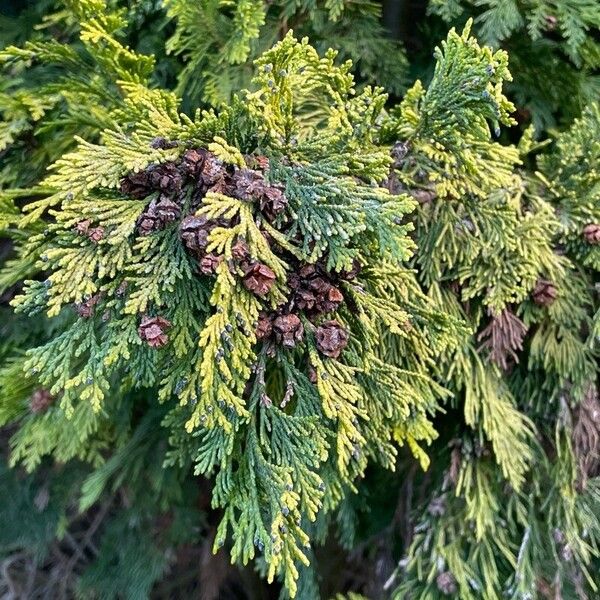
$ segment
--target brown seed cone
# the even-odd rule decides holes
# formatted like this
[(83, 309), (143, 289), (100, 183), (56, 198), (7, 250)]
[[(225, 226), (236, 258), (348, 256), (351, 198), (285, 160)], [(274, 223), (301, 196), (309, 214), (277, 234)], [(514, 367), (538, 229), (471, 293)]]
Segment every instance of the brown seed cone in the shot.
[(206, 149), (196, 149), (192, 148), (187, 150), (182, 157), (181, 165), (181, 169), (183, 173), (194, 180), (198, 180), (202, 172), (206, 158), (209, 153)]
[(302, 310), (317, 314), (328, 313), (336, 310), (344, 298), (340, 290), (331, 284), (327, 284), (327, 286), (323, 286), (324, 289), (318, 290), (312, 290), (300, 289), (296, 295), (296, 306)]
[(208, 220), (204, 215), (198, 216), (191, 215), (183, 219), (180, 225), (180, 236), (185, 246), (190, 250), (194, 252), (203, 252), (208, 244), (208, 237), (210, 232), (216, 227), (216, 223)]
[(320, 313), (326, 313), (335, 310), (343, 300), (343, 296), (339, 289), (321, 277), (317, 277), (309, 282), (308, 288), (314, 293), (316, 300), (315, 309)]
[(267, 266), (261, 263), (254, 263), (246, 269), (243, 282), (246, 288), (253, 293), (261, 297), (265, 296), (270, 290), (275, 282), (276, 278), (275, 273)]
[(325, 355), (331, 358), (338, 358), (341, 353), (347, 345), (349, 337), (345, 329), (335, 320), (329, 320), (317, 327), (315, 336), (318, 350)]
[(105, 232), (103, 227), (98, 226), (94, 228), (89, 229), (87, 233), (88, 237), (93, 243), (97, 243), (101, 241), (104, 237)]
[(176, 219), (180, 213), (180, 209), (179, 205), (166, 196), (161, 196), (158, 202), (152, 201), (146, 208), (139, 218), (137, 228), (138, 234), (144, 236), (161, 229), (168, 223)]
[(233, 193), (236, 198), (249, 202), (260, 199), (265, 192), (267, 186), (261, 173), (250, 169), (239, 169), (234, 173), (232, 180)]
[(307, 312), (311, 312), (315, 311), (317, 300), (315, 294), (309, 290), (303, 289), (299, 289), (295, 295), (294, 300), (294, 305), (298, 308)]
[(356, 278), (360, 272), (362, 267), (360, 263), (357, 259), (354, 259), (351, 268), (340, 272), (339, 275), (340, 279), (347, 280), (352, 280)]
[(455, 578), (450, 571), (446, 571), (439, 574), (436, 579), (436, 584), (440, 592), (446, 595), (452, 595), (457, 593), (458, 589), (457, 583)]
[(138, 235), (145, 236), (160, 228), (160, 219), (156, 213), (154, 205), (150, 205), (142, 214), (138, 220), (137, 229)]
[(86, 219), (81, 221), (76, 224), (75, 229), (78, 234), (88, 237), (93, 243), (97, 243), (104, 238), (104, 228), (100, 226), (96, 227), (91, 227), (91, 219)]
[(546, 307), (551, 305), (557, 297), (558, 293), (556, 286), (551, 281), (540, 279), (537, 283), (532, 293), (533, 300), (537, 305)]
[(134, 172), (127, 175), (120, 181), (120, 192), (125, 195), (135, 198), (140, 199), (144, 198), (149, 195), (153, 191), (151, 186), (149, 174), (145, 170), (136, 173)]
[(30, 409), (32, 413), (38, 414), (46, 411), (53, 403), (55, 399), (50, 393), (49, 391), (43, 388), (38, 388), (32, 395), (30, 401)]
[(152, 317), (144, 315), (138, 328), (138, 336), (150, 346), (156, 348), (163, 346), (168, 342), (168, 338), (166, 331), (172, 324), (166, 319), (162, 317)]
[(310, 279), (321, 273), (323, 271), (318, 265), (314, 264), (307, 263), (307, 264), (302, 265), (298, 271), (298, 275), (303, 279)]
[(316, 276), (317, 272), (317, 267), (313, 264), (304, 264), (298, 269), (294, 272), (290, 273), (288, 277), (288, 285), (292, 290), (301, 289), (304, 285), (305, 281), (309, 281)]
[(302, 341), (304, 332), (304, 328), (300, 319), (297, 315), (293, 314), (279, 315), (273, 322), (273, 330), (276, 340), (286, 348), (293, 348), (297, 343)]
[(249, 168), (264, 171), (268, 170), (269, 166), (269, 160), (266, 156), (262, 155), (245, 155), (245, 161)]
[(487, 327), (483, 329), (476, 339), (481, 342), (480, 351), (483, 347), (488, 350), (490, 359), (502, 369), (507, 370), (511, 363), (519, 363), (519, 358), (517, 352), (523, 349), (523, 340), (528, 329), (521, 320), (509, 310), (505, 310), (495, 317), (493, 314), (491, 320)]
[(161, 195), (155, 206), (155, 211), (157, 216), (161, 223), (161, 226), (169, 222), (176, 220), (181, 215), (181, 208), (179, 204), (171, 199), (167, 196)]
[(152, 166), (147, 169), (149, 182), (152, 189), (162, 192), (169, 195), (177, 195), (181, 190), (183, 180), (182, 175), (174, 162), (168, 162)]
[(151, 165), (146, 169), (137, 173), (130, 173), (121, 180), (120, 189), (121, 193), (139, 199), (144, 198), (154, 191), (160, 191), (171, 196), (176, 195), (181, 191), (183, 181), (183, 177), (177, 166), (174, 162), (167, 162), (156, 165)]
[(200, 272), (206, 275), (213, 275), (216, 271), (217, 267), (223, 259), (223, 256), (220, 256), (213, 253), (209, 253), (202, 257), (198, 263)]
[(321, 304), (323, 307), (323, 312), (330, 312), (337, 309), (337, 308), (344, 298), (343, 295), (339, 289), (331, 285), (328, 290), (325, 298)]
[(268, 339), (271, 335), (273, 331), (273, 325), (274, 315), (263, 312), (261, 312), (257, 321), (255, 330), (255, 334), (258, 340)]
[(163, 150), (176, 148), (179, 144), (175, 141), (171, 141), (161, 136), (158, 136), (151, 141), (150, 146), (155, 149), (163, 149)]
[(95, 306), (99, 302), (101, 298), (101, 294), (97, 293), (87, 300), (81, 303), (77, 303), (74, 305), (77, 313), (80, 317), (85, 319), (89, 318), (94, 314)]
[(420, 204), (423, 205), (429, 204), (435, 199), (437, 195), (435, 191), (431, 189), (415, 189), (410, 192), (412, 197)]
[(87, 235), (90, 228), (91, 223), (91, 219), (86, 219), (78, 222), (75, 227), (76, 232), (80, 235)]
[(390, 153), (393, 160), (394, 161), (393, 166), (396, 168), (401, 168), (404, 163), (404, 161), (408, 154), (410, 149), (409, 143), (402, 141), (397, 141), (392, 148)]
[(240, 238), (236, 242), (232, 247), (232, 255), (235, 260), (242, 261), (248, 259), (249, 255), (249, 248), (245, 241)]
[(583, 235), (586, 241), (590, 244), (600, 244), (600, 224), (593, 223), (586, 225), (583, 229)]
[(590, 477), (597, 477), (600, 472), (600, 399), (598, 391), (594, 385), (590, 385), (587, 389), (584, 396), (573, 411), (572, 444), (578, 467), (578, 486), (582, 490)]
[(269, 221), (273, 221), (276, 217), (284, 211), (288, 204), (288, 201), (282, 189), (277, 186), (271, 186), (265, 187), (264, 191), (260, 199), (260, 209), (261, 211)]
[(206, 191), (208, 191), (228, 196), (232, 195), (230, 183), (227, 177), (224, 177), (219, 180)]
[(288, 280), (288, 285), (294, 292), (292, 301), (292, 305), (313, 315), (331, 312), (337, 309), (344, 298), (340, 290), (332, 284), (326, 272), (322, 269), (312, 264), (305, 264), (298, 271), (289, 275)]
[(207, 152), (204, 162), (201, 175), (202, 185), (206, 191), (216, 185), (220, 187), (223, 186), (225, 177), (227, 173), (226, 168), (222, 161), (218, 159), (211, 153)]

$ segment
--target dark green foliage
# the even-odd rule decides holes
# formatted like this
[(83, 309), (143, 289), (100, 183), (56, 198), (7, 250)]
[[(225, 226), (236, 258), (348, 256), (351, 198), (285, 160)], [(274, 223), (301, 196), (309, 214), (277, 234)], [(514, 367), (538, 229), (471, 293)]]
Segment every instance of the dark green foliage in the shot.
[(26, 549), (35, 554), (42, 555), (46, 552), (46, 548), (56, 535), (61, 515), (64, 510), (64, 505), (60, 501), (61, 496), (65, 494), (69, 479), (68, 475), (56, 485), (50, 487), (38, 477), (30, 476), (22, 479), (16, 471), (9, 469), (7, 465), (2, 465), (2, 472), (0, 476), (0, 484), (4, 498), (11, 501), (3, 502), (1, 517), (3, 525), (0, 541), (1, 555), (6, 555), (18, 549)]
[(167, 43), (167, 50), (182, 58), (185, 65), (178, 77), (179, 83), (177, 90), (191, 106), (207, 102), (214, 104), (228, 100), (238, 90), (251, 85), (253, 60), (270, 47), (282, 35), (292, 29), (297, 36), (307, 36), (321, 53), (332, 47), (339, 51), (340, 60), (352, 59), (363, 79), (370, 84), (376, 83), (395, 93), (403, 91), (406, 85), (406, 60), (400, 45), (387, 37), (379, 20), (381, 9), (377, 3), (368, 1), (352, 2), (335, 1), (331, 2), (286, 0), (274, 3), (261, 0), (245, 0), (229, 5), (213, 0), (198, 2), (191, 0), (167, 0), (167, 16), (175, 20), (175, 32)]
[(133, 599), (147, 598), (154, 583), (164, 572), (166, 565), (166, 556), (160, 549), (154, 546), (152, 539), (144, 529), (144, 523), (131, 524), (131, 516), (124, 514), (121, 518), (112, 520), (104, 533), (98, 550), (99, 560), (92, 564), (83, 574), (80, 580), (81, 593), (82, 597), (114, 598), (120, 596)]

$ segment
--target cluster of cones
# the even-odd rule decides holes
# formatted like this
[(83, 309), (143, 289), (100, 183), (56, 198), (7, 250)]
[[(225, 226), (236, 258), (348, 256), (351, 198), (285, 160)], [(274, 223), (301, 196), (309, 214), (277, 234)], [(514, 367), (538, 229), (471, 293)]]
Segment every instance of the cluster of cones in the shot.
[[(229, 227), (237, 225), (232, 219), (208, 219), (205, 215), (195, 215), (207, 192), (219, 193), (255, 204), (265, 220), (277, 225), (277, 218), (287, 208), (287, 200), (282, 186), (267, 181), (268, 161), (265, 157), (247, 157), (247, 163), (253, 168), (240, 168), (222, 161), (205, 148), (188, 149), (179, 160), (150, 166), (142, 171), (129, 174), (122, 179), (120, 189), (123, 194), (139, 199), (150, 199), (137, 224), (137, 234), (143, 236), (162, 229), (172, 222), (179, 221), (179, 232), (182, 243), (196, 262), (199, 273), (212, 276), (224, 260), (224, 256), (207, 250), (211, 232), (217, 227)], [(303, 317), (315, 323), (315, 338), (318, 349), (326, 356), (337, 358), (348, 343), (348, 334), (341, 324), (334, 320), (321, 321), (321, 316), (335, 311), (344, 300), (339, 284), (341, 280), (355, 278), (359, 266), (343, 274), (328, 273), (323, 265), (300, 264), (275, 244), (265, 232), (265, 237), (277, 254), (294, 267), (286, 282), (290, 293), (289, 299), (275, 311), (261, 313), (256, 325), (256, 336), (273, 351), (277, 344), (291, 349), (304, 338)], [(243, 285), (252, 293), (261, 298), (266, 297), (276, 282), (276, 276), (270, 267), (253, 259), (245, 240), (240, 238), (232, 247), (232, 264), (227, 265), (231, 271), (241, 275)], [(160, 347), (168, 342), (167, 331), (171, 324), (161, 316), (144, 316), (138, 330), (139, 337), (152, 347)], [(158, 140), (157, 147), (170, 147), (166, 140)]]
[[(340, 274), (329, 273), (322, 264), (302, 264), (297, 266), (288, 276), (287, 283), (290, 293), (289, 300), (276, 311), (261, 313), (256, 330), (257, 337), (273, 347), (275, 343), (291, 349), (304, 338), (304, 327), (300, 315), (304, 315), (309, 321), (318, 321), (321, 316), (335, 312), (344, 299), (338, 284), (343, 280), (349, 280), (355, 277), (359, 268)], [(328, 320), (317, 325), (315, 331), (315, 341), (320, 352), (328, 357), (337, 358), (348, 343), (348, 333), (336, 320)]]
[[(211, 220), (194, 214), (207, 192), (219, 193), (245, 201), (257, 203), (263, 216), (271, 222), (287, 207), (287, 200), (280, 186), (267, 183), (263, 172), (268, 166), (268, 161), (261, 157), (251, 162), (258, 168), (241, 168), (223, 162), (207, 149), (188, 149), (179, 161), (152, 165), (142, 172), (128, 174), (121, 182), (121, 193), (137, 198), (153, 197), (138, 220), (137, 229), (139, 235), (146, 235), (163, 228), (169, 223), (180, 219), (184, 210), (189, 213), (180, 220), (179, 230), (182, 242), (197, 262), (199, 272), (208, 276), (215, 272), (223, 257), (207, 251), (211, 231), (217, 227), (228, 227), (236, 224), (230, 219)], [(240, 239), (233, 247), (233, 256), (240, 264), (246, 274), (247, 286), (254, 287), (257, 294), (261, 296), (266, 295), (275, 279), (274, 273), (267, 267), (251, 261), (245, 241)]]
[[(167, 224), (180, 218), (187, 199), (190, 213), (200, 205), (207, 192), (220, 193), (249, 202), (257, 202), (263, 215), (271, 221), (287, 207), (287, 200), (280, 186), (267, 183), (264, 177), (264, 170), (269, 167), (267, 159), (260, 157), (251, 161), (256, 168), (240, 168), (234, 165), (225, 163), (205, 148), (188, 149), (177, 162), (172, 161), (150, 166), (144, 170), (136, 173), (131, 173), (122, 179), (120, 189), (123, 194), (140, 199), (153, 197), (139, 219), (137, 230), (140, 235), (147, 235), (154, 231), (162, 229)], [(186, 222), (188, 237), (194, 229), (205, 229), (208, 223)], [(186, 196), (191, 189), (191, 197)]]

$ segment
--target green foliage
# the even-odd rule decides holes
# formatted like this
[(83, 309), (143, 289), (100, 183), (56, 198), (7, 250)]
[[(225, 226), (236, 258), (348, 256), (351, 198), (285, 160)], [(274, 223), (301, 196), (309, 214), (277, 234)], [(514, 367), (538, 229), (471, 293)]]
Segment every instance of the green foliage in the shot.
[[(297, 563), (309, 564), (304, 548), (309, 542), (304, 522), (314, 520), (323, 505), (331, 512), (371, 458), (393, 469), (396, 453), (392, 440), (407, 444), (420, 456), (419, 440), (429, 443), (435, 436), (429, 419), (445, 392), (426, 375), (425, 362), (451, 339), (453, 321), (440, 316), (416, 287), (413, 274), (398, 267), (410, 257), (413, 246), (398, 219), (414, 207), (408, 196), (394, 196), (373, 184), (386, 175), (390, 162), (386, 148), (378, 148), (363, 118), (376, 119), (386, 99), (378, 89), (356, 95), (348, 64), (336, 66), (333, 51), (321, 59), (305, 40), (298, 42), (290, 34), (259, 60), (254, 92), (219, 114), (197, 112), (193, 119), (178, 114), (175, 96), (144, 87), (142, 74), (150, 63), (117, 44), (112, 36), (119, 22), (108, 15), (101, 20), (83, 4), (82, 39), (86, 42), (103, 39), (112, 49), (109, 66), (120, 80), (121, 98), (106, 118), (113, 128), (103, 130), (91, 141), (76, 137), (77, 147), (56, 161), (38, 189), (39, 199), (24, 206), (25, 216), (8, 228), (34, 226), (47, 210), (52, 218), (45, 232), (28, 238), (16, 247), (22, 262), (38, 256), (37, 268), (47, 273), (44, 285), (31, 279), (12, 304), (21, 312), (61, 319), (62, 331), (28, 352), (23, 369), (59, 401), (42, 415), (25, 416), (14, 440), (14, 459), (32, 470), (47, 453), (65, 461), (75, 457), (98, 466), (103, 448), (116, 440), (111, 421), (121, 396), (141, 387), (165, 402), (179, 401), (164, 418), (166, 426), (195, 436), (194, 442), (170, 449), (170, 463), (194, 461), (196, 474), (216, 474), (212, 503), (225, 509), (215, 542), (215, 551), (231, 533), (231, 559), (245, 563), (260, 551), (268, 565), (268, 580), (280, 574), (292, 597), (296, 591)], [(174, 225), (145, 238), (138, 235), (136, 224), (147, 202), (125, 198), (116, 190), (123, 175), (174, 159), (190, 146), (204, 146), (228, 162), (244, 166), (243, 153), (257, 149), (268, 154), (274, 166), (268, 176), (284, 185), (289, 208), (271, 227), (254, 205), (226, 194), (208, 191), (195, 215), (217, 223), (225, 219), (236, 224), (211, 231), (207, 251), (224, 255), (213, 281), (196, 275)], [(346, 359), (325, 359), (317, 353), (313, 324), (305, 319), (306, 340), (293, 352), (277, 351), (276, 360), (270, 359), (250, 328), (262, 310), (278, 307), (287, 297), (286, 278), (291, 266), (269, 246), (263, 227), (296, 259), (310, 264), (322, 260), (328, 270), (341, 272), (360, 262), (365, 273), (345, 291), (359, 309), (339, 313), (351, 340)], [(236, 239), (244, 239), (252, 259), (271, 269), (277, 282), (262, 299), (249, 292), (229, 265)], [(382, 328), (422, 349), (420, 360), (384, 366), (373, 333)], [(136, 329), (142, 316), (156, 311), (172, 324), (169, 347), (159, 351), (141, 345)], [(118, 451), (83, 487), (82, 509), (95, 501), (121, 457)], [(90, 318), (67, 318), (68, 304), (80, 305), (96, 297)], [(100, 240), (83, 239), (74, 226), (85, 220), (104, 232)], [(151, 148), (158, 134), (179, 143), (174, 149)], [(142, 427), (122, 448), (132, 462), (138, 435), (146, 435)], [(110, 55), (92, 45), (89, 50), (104, 68)], [(308, 359), (316, 372), (316, 386), (302, 369)], [(389, 288), (375, 285), (383, 268)], [(184, 204), (191, 202), (192, 188), (184, 188)], [(282, 390), (291, 390), (293, 402), (281, 399)], [(420, 387), (411, 390), (410, 377), (418, 377)], [(334, 468), (323, 472), (325, 460), (332, 460)], [(237, 149), (239, 139), (256, 140)], [(8, 50), (9, 55), (21, 59), (21, 51)], [(421, 298), (421, 306), (414, 310), (415, 294)], [(127, 282), (125, 299), (118, 290)], [(19, 259), (7, 268), (19, 269)]]
[[(541, 129), (555, 124), (557, 117), (568, 122), (578, 115), (584, 106), (598, 97), (598, 80), (596, 72), (599, 64), (600, 52), (597, 35), (600, 25), (597, 3), (592, 0), (536, 0), (530, 3), (517, 0), (453, 0), (449, 2), (434, 0), (428, 6), (429, 12), (440, 16), (447, 23), (463, 22), (466, 17), (474, 17), (476, 32), (483, 42), (494, 47), (501, 46), (509, 51), (512, 71), (520, 76), (508, 90), (514, 95), (525, 115), (530, 112), (536, 128)], [(558, 76), (563, 83), (560, 87), (549, 85)], [(540, 77), (539, 73), (545, 73), (546, 77)]]
[[(588, 332), (599, 298), (592, 282), (597, 281), (596, 246), (584, 226), (597, 222), (598, 156), (594, 133), (598, 126), (597, 105), (591, 106), (569, 132), (560, 135), (554, 150), (540, 159), (541, 171), (533, 175), (515, 167), (521, 163), (515, 150), (491, 141), (485, 118), (491, 118), (488, 95), (473, 103), (462, 127), (482, 127), (479, 143), (468, 143), (470, 164), (480, 164), (473, 172), (482, 182), (456, 192), (444, 179), (469, 179), (454, 175), (442, 143), (437, 154), (429, 149), (445, 135), (439, 132), (424, 145), (418, 133), (438, 121), (443, 124), (454, 119), (443, 115), (452, 102), (446, 94), (466, 89), (444, 72), (469, 78), (469, 69), (449, 67), (458, 61), (448, 51), (442, 56), (426, 95), (417, 84), (421, 104), (433, 106), (433, 115), (417, 107), (408, 94), (399, 109), (391, 111), (391, 126), (402, 152), (396, 163), (397, 186), (430, 192), (415, 197), (424, 199), (416, 215), (417, 266), (422, 283), (444, 311), (459, 315), (468, 322), (475, 334), (436, 364), (440, 377), (455, 394), (455, 406), (464, 410), (464, 425), (450, 428), (444, 443), (449, 454), (445, 467), (440, 466), (426, 509), (414, 527), (414, 537), (397, 575), (399, 583), (393, 597), (437, 598), (444, 594), (465, 598), (537, 597), (546, 591), (581, 598), (587, 588), (594, 594), (598, 584), (590, 570), (597, 555), (597, 522), (592, 516), (597, 498), (597, 472), (582, 472), (576, 455), (582, 451), (577, 426), (565, 425), (566, 414), (585, 410), (578, 405), (592, 402), (589, 389), (597, 385), (597, 346)], [(454, 55), (468, 60), (468, 40), (449, 33), (459, 45)], [(557, 297), (548, 301), (538, 295), (549, 279)], [(525, 161), (532, 145), (529, 132), (519, 145)], [(467, 137), (460, 129), (449, 129), (450, 140)], [(460, 94), (459, 100), (469, 102), (468, 94)], [(460, 156), (460, 147), (449, 155)]]
[(47, 545), (55, 536), (60, 526), (61, 517), (65, 507), (64, 502), (60, 497), (60, 492), (64, 493), (68, 476), (52, 489), (51, 501), (43, 500), (50, 494), (44, 487), (43, 481), (38, 477), (30, 477), (24, 480), (19, 478), (17, 473), (3, 463), (0, 478), (0, 484), (2, 491), (6, 498), (11, 498), (11, 502), (3, 503), (1, 514), (1, 518), (3, 525), (0, 541), (0, 551), (3, 556), (11, 552), (24, 547), (40, 555), (44, 553)]
[[(575, 464), (570, 442), (564, 431), (556, 431), (557, 455), (555, 462), (541, 455), (537, 456), (536, 468), (539, 475), (523, 494), (506, 494), (499, 485), (494, 470), (485, 458), (468, 460), (463, 446), (458, 478), (458, 486), (468, 478), (476, 482), (473, 495), (464, 498), (443, 487), (419, 520), (409, 553), (402, 565), (401, 583), (394, 593), (395, 598), (417, 593), (422, 598), (440, 598), (439, 577), (444, 573), (452, 573), (458, 598), (518, 598), (543, 592), (545, 585), (567, 597), (578, 597), (587, 586), (595, 593), (598, 581), (586, 566), (596, 553), (599, 531), (595, 514), (599, 500), (597, 478), (590, 481), (584, 492), (577, 489)], [(464, 525), (469, 519), (483, 520), (485, 527), (476, 537), (466, 531)]]
[[(429, 9), (450, 21), (476, 16), (435, 48), (431, 81), (416, 81), (396, 105), (389, 95), (405, 90), (405, 57), (392, 40), (383, 38), (378, 5), (368, 2), (166, 2), (164, 14), (154, 4), (71, 0), (45, 19), (64, 33), (54, 40), (51, 26), (2, 49), (0, 205), (0, 426), (6, 426), (11, 468), (0, 473), (0, 488), (16, 501), (0, 511), (2, 553), (34, 554), (42, 572), (48, 555), (75, 539), (73, 559), (66, 561), (70, 591), (82, 597), (149, 598), (189, 547), (200, 547), (202, 565), (212, 572), (211, 551), (244, 569), (249, 563), (285, 597), (380, 597), (384, 589), (395, 598), (584, 598), (598, 594), (599, 492), (598, 374), (600, 235), (600, 106), (594, 102), (552, 142), (535, 143), (533, 126), (510, 145), (499, 127), (515, 125), (515, 106), (533, 109), (535, 123), (544, 127), (579, 113), (586, 90), (593, 98), (596, 43), (586, 30), (598, 24), (590, 3), (432, 3)], [(322, 584), (329, 557), (365, 563), (366, 583)], [(557, 89), (541, 104), (544, 82), (531, 82), (530, 56), (572, 83), (568, 103)], [(136, 37), (134, 24), (155, 18), (165, 27), (153, 42)], [(559, 19), (561, 40), (541, 39), (550, 15)], [(473, 26), (485, 42), (515, 50), (514, 56), (481, 44), (470, 34)], [(274, 330), (279, 317), (294, 335)], [(156, 43), (156, 58), (138, 50)], [(194, 223), (192, 246), (185, 226)]]
[(144, 523), (131, 523), (132, 518), (125, 514), (119, 519), (114, 519), (103, 536), (98, 552), (100, 558), (83, 573), (79, 583), (81, 597), (104, 597), (109, 598), (122, 596), (133, 599), (147, 598), (154, 583), (159, 579), (166, 567), (166, 558), (163, 552), (155, 546), (152, 539), (143, 528)]
[(339, 51), (341, 59), (350, 59), (355, 63), (362, 78), (370, 84), (377, 82), (396, 94), (406, 88), (406, 59), (399, 45), (387, 37), (379, 21), (381, 9), (377, 3), (369, 1), (351, 2), (307, 1), (285, 0), (275, 3), (258, 0), (245, 0), (234, 3), (224, 3), (213, 0), (194, 1), (188, 0), (166, 0), (167, 16), (175, 22), (175, 32), (167, 43), (167, 51), (181, 57), (184, 65), (178, 76), (177, 92), (184, 97), (185, 106), (196, 106), (199, 102), (214, 104), (229, 100), (239, 89), (251, 86), (252, 62), (271, 46), (282, 35), (292, 29), (297, 36), (308, 36), (313, 44), (321, 53), (333, 46)]
[(400, 175), (402, 184), (418, 177), (422, 171), (434, 185), (437, 195), (459, 198), (465, 194), (483, 196), (493, 189), (511, 186), (512, 171), (519, 158), (515, 149), (490, 142), (489, 122), (493, 125), (495, 133), (499, 134), (499, 123), (509, 125), (515, 122), (508, 115), (515, 109), (502, 92), (503, 83), (512, 79), (507, 67), (508, 57), (504, 51), (493, 52), (487, 47), (482, 48), (470, 34), (470, 23), (460, 36), (452, 29), (446, 41), (435, 51), (436, 65), (432, 80), (426, 92), (419, 81), (409, 90), (401, 104), (391, 112), (390, 119), (384, 126), (383, 140), (401, 140), (410, 146), (416, 160), (406, 161)]

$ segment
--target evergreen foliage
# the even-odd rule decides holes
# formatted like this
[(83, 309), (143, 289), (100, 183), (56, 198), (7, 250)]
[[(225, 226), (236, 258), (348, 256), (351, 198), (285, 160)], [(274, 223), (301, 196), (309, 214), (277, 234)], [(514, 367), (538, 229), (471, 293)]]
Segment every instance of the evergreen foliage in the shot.
[[(467, 321), (473, 334), (438, 364), (441, 380), (449, 382), (467, 427), (451, 427), (445, 442), (451, 450), (446, 468), (439, 471), (400, 572), (396, 597), (434, 598), (443, 593), (463, 598), (536, 597), (584, 597), (597, 591), (597, 581), (590, 567), (598, 542), (596, 514), (595, 466), (582, 464), (581, 427), (582, 406), (597, 406), (597, 340), (593, 325), (598, 308), (596, 243), (588, 224), (598, 221), (598, 148), (593, 133), (598, 127), (598, 105), (591, 106), (570, 130), (559, 137), (552, 152), (540, 158), (540, 172), (528, 174), (519, 166), (535, 148), (527, 134), (516, 149), (491, 142), (490, 129), (502, 115), (505, 98), (497, 93), (497, 78), (504, 53), (478, 49), (466, 30), (461, 37), (451, 32), (426, 95), (418, 82), (392, 116), (390, 129), (401, 136), (402, 157), (395, 172), (400, 186), (431, 190), (417, 212), (417, 263), (421, 282), (443, 310)], [(446, 155), (452, 145), (434, 125), (452, 120), (444, 112), (453, 106), (452, 96), (431, 110), (428, 95), (438, 87), (452, 90), (458, 102), (469, 105), (470, 71), (458, 65), (476, 51), (483, 60), (477, 75), (481, 88), (474, 91), (478, 100), (463, 121), (481, 135), (467, 146), (474, 156), (461, 157), (461, 147)], [(457, 192), (452, 184), (456, 156), (459, 167), (477, 165), (458, 178), (465, 187)], [(466, 187), (472, 172), (478, 184)], [(456, 127), (449, 134), (464, 139)], [(456, 72), (465, 82), (451, 81)]]
[[(597, 2), (593, 0), (571, 0), (522, 2), (518, 0), (486, 0), (482, 1), (462, 0), (433, 0), (428, 6), (428, 11), (441, 17), (447, 23), (462, 23), (468, 17), (474, 17), (477, 34), (483, 42), (494, 47), (501, 46), (509, 51), (512, 71), (520, 73), (518, 79), (509, 88), (520, 108), (520, 118), (528, 120), (530, 116), (537, 129), (555, 126), (557, 119), (569, 122), (590, 102), (596, 100), (600, 91), (597, 71), (600, 64), (600, 49), (598, 38), (600, 19)], [(563, 82), (561, 86), (552, 85), (558, 78)]]
[[(377, 4), (332, 2), (197, 2), (166, 0), (164, 10), (143, 1), (124, 6), (99, 0), (66, 0), (62, 9), (46, 4), (38, 9), (65, 32), (54, 40), (51, 26), (0, 50), (2, 64), (0, 202), (1, 257), (0, 424), (6, 428), (7, 462), (0, 474), (0, 490), (15, 501), (0, 508), (0, 543), (7, 589), (35, 597), (192, 597), (199, 592), (185, 571), (186, 555), (207, 567), (198, 583), (208, 597), (248, 597), (249, 564), (269, 583), (277, 582), (283, 598), (591, 598), (598, 593), (598, 546), (600, 539), (598, 344), (600, 333), (600, 104), (591, 102), (569, 126), (541, 144), (530, 126), (515, 144), (504, 143), (501, 128), (516, 125), (516, 106), (530, 108), (541, 126), (570, 120), (582, 103), (537, 106), (520, 95), (529, 75), (515, 71), (509, 51), (526, 22), (530, 39), (517, 61), (542, 51), (542, 16), (560, 19), (562, 36), (542, 60), (557, 60), (589, 87), (597, 43), (584, 32), (598, 24), (591, 3), (495, 4), (437, 45), (431, 79), (406, 88), (406, 55), (383, 33)], [(367, 576), (361, 584), (327, 582), (329, 554), (366, 564)], [(480, 10), (482, 4), (432, 3), (429, 8), (449, 21)], [(162, 40), (136, 39), (130, 24), (156, 19), (165, 26)], [(31, 556), (35, 565), (25, 577), (17, 567)], [(364, 35), (357, 44), (354, 26), (359, 18)], [(156, 44), (155, 57), (139, 49)]]
[(349, 2), (340, 1), (288, 0), (273, 3), (260, 0), (246, 0), (231, 4), (210, 0), (195, 2), (191, 0), (167, 0), (167, 17), (175, 21), (175, 32), (167, 43), (167, 51), (182, 57), (185, 65), (179, 74), (177, 91), (189, 102), (196, 106), (199, 102), (215, 104), (229, 100), (236, 91), (251, 85), (253, 60), (275, 43), (279, 36), (292, 29), (298, 37), (307, 36), (321, 53), (333, 46), (339, 53), (340, 59), (351, 59), (363, 79), (370, 84), (376, 83), (395, 93), (403, 91), (406, 85), (406, 60), (401, 48), (395, 41), (386, 38), (385, 31), (380, 23), (381, 6), (371, 1)]

